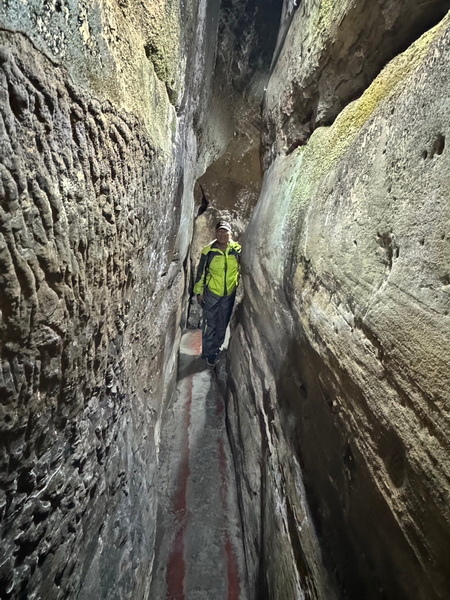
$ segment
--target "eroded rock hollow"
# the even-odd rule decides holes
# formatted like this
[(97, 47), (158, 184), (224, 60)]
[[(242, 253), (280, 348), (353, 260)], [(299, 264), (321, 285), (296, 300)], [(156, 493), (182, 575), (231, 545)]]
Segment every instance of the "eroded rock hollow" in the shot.
[(186, 321), (192, 266), (218, 215), (231, 219), (243, 244), (243, 298), (236, 312), (228, 355), (227, 414), (237, 474), (249, 593), (254, 599), (372, 599), (445, 600), (450, 586), (447, 552), (450, 545), (450, 468), (449, 447), (450, 331), (449, 86), (450, 3), (434, 0), (421, 2), (280, 0), (119, 0), (24, 2), (14, 0), (0, 5), (0, 527), (0, 598), (150, 599), (157, 514), (157, 471), (162, 417), (174, 388), (179, 336)]

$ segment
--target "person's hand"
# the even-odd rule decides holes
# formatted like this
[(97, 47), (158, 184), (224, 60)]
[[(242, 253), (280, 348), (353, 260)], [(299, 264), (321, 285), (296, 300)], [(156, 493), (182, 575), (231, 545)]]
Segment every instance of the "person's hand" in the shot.
[(198, 294), (197, 296), (197, 300), (201, 307), (202, 305), (203, 307), (204, 299), (204, 295), (202, 294)]

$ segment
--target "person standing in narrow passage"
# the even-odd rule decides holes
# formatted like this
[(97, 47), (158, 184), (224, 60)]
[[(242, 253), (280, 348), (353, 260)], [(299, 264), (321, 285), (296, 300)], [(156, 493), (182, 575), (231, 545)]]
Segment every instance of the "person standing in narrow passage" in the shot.
[(236, 295), (236, 289), (239, 281), (241, 245), (231, 239), (231, 225), (225, 221), (219, 221), (216, 226), (216, 239), (208, 245), (202, 249), (201, 255), (194, 287), (194, 293), (203, 309), (202, 352), (202, 358), (206, 359), (208, 366), (214, 366), (219, 354), (220, 347), (224, 341), (227, 327), (231, 317)]

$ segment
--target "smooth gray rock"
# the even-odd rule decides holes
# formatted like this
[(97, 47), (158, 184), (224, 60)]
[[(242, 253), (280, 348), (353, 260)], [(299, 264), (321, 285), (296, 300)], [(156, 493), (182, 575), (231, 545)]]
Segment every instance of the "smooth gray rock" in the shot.
[[(309, 586), (321, 576), (314, 553), (307, 549), (306, 569), (301, 559), (311, 535), (318, 535), (327, 572), (335, 575), (342, 597), (430, 600), (447, 598), (450, 583), (446, 552), (450, 541), (449, 437), (450, 331), (449, 262), (449, 159), (447, 141), (450, 119), (448, 50), (450, 43), (449, 17), (388, 64), (361, 97), (341, 112), (331, 127), (317, 129), (304, 147), (276, 160), (265, 174), (262, 192), (244, 241), (244, 298), (239, 324), (229, 348), (232, 385), (230, 415), (241, 481), (250, 569), (264, 573), (267, 598), (287, 598), (293, 589), (300, 597), (330, 597)], [(308, 514), (297, 472), (306, 489)], [(277, 547), (275, 565), (268, 550)], [(279, 584), (279, 570), (287, 574)]]

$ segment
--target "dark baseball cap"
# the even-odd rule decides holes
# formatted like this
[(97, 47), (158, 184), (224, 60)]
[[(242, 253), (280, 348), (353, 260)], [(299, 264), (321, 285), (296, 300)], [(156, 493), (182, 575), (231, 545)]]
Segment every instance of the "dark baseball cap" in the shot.
[(224, 221), (219, 221), (216, 226), (216, 231), (220, 229), (224, 229), (231, 232), (231, 226), (228, 222)]

